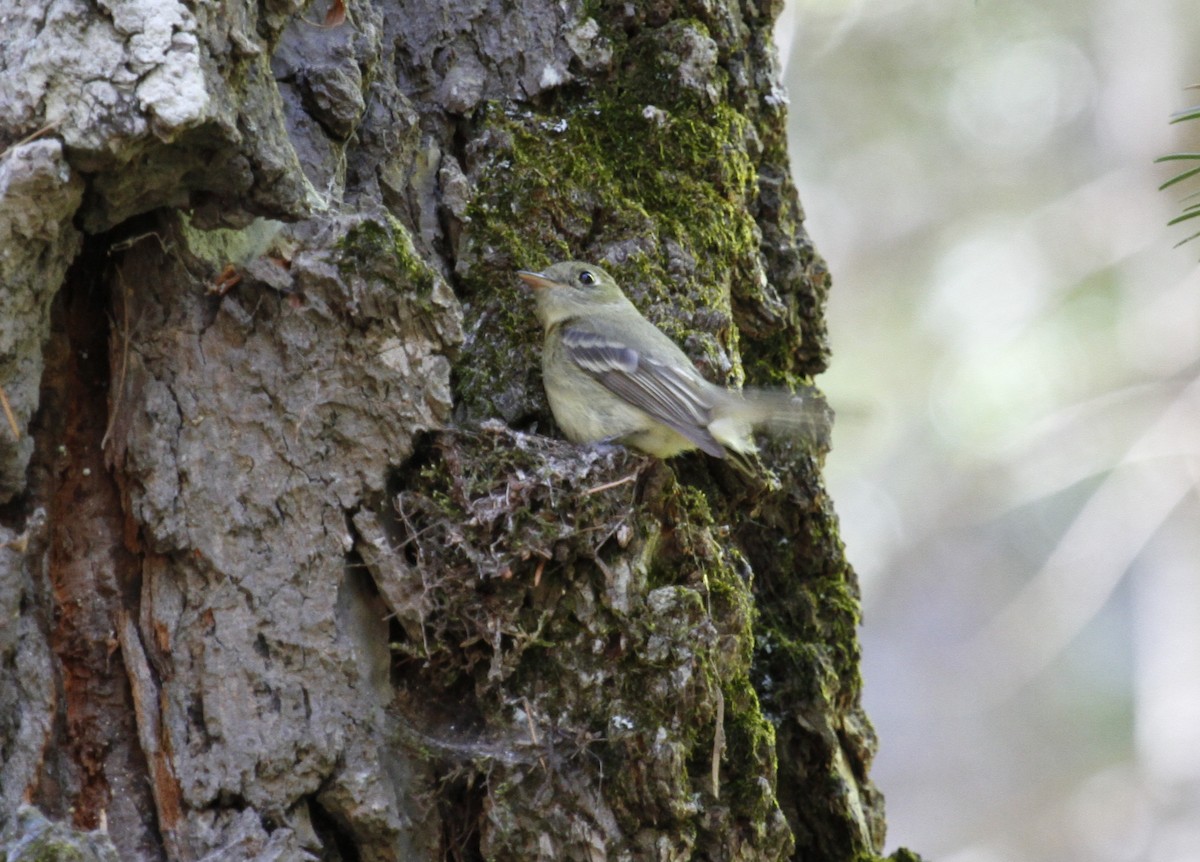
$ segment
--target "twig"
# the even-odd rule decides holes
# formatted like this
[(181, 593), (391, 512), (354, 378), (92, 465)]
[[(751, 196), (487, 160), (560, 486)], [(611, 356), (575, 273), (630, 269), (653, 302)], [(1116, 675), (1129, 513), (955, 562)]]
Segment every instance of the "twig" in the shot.
[(590, 495), (614, 488), (635, 481), (638, 476), (638, 470), (633, 473), (620, 479), (609, 482), (582, 492), (584, 496)]
[(115, 390), (108, 420), (101, 444), (101, 451), (106, 448), (116, 420), (121, 403), (124, 397), (131, 337), (129, 321), (129, 291), (124, 282), (123, 276), (118, 268), (116, 272), (117, 280), (122, 289), (122, 314), (123, 318), (122, 333), (122, 356), (118, 384)]
[(10, 427), (16, 440), (20, 440), (21, 436), (21, 431), (2, 385), (0, 387), (0, 404), (6, 417)]
[[(528, 699), (523, 696), (522, 700), (531, 742), (535, 748), (540, 748), (541, 744), (537, 734), (530, 705)], [(544, 771), (548, 771), (546, 760), (544, 754), (538, 754), (538, 760)]]
[(0, 157), (4, 156), (13, 149), (28, 143), (53, 130), (62, 122), (61, 118), (50, 123), (31, 133), (24, 138), (7, 147), (0, 153)]
[(711, 769), (712, 790), (714, 797), (719, 799), (720, 761), (725, 747), (724, 716), (725, 703), (722, 691), (718, 685), (716, 692), (716, 710), (715, 727)]

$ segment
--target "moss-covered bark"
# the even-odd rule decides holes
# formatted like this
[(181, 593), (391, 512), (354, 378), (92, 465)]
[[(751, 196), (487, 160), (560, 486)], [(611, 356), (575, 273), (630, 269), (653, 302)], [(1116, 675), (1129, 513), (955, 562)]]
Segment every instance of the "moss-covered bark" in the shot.
[[(593, 10), (613, 57), (605, 73), (540, 104), (487, 104), (474, 116), (464, 169), (477, 190), (459, 240), (458, 269), (468, 302), (466, 329), (476, 321), (502, 336), (469, 343), (456, 369), (458, 415), (468, 421), (498, 413), (512, 423), (551, 426), (536, 376), (496, 374), (512, 363), (513, 344), (525, 346), (515, 363), (521, 370), (535, 365), (538, 339), (528, 305), (506, 273), (564, 258), (601, 259), (648, 316), (679, 341), (712, 380), (798, 385), (821, 370), (826, 359), (822, 310), (828, 277), (803, 235), (799, 207), (786, 173), (782, 96), (774, 87), (766, 10), (681, 8)], [(780, 474), (779, 487), (745, 487), (720, 466), (697, 456), (671, 465), (682, 484), (649, 483), (634, 501), (637, 521), (656, 538), (641, 591), (684, 585), (701, 593), (707, 621), (719, 630), (726, 646), (701, 660), (701, 675), (720, 690), (677, 730), (690, 769), (688, 782), (658, 787), (669, 795), (712, 794), (707, 775), (705, 724), (721, 700), (727, 760), (722, 797), (711, 795), (688, 835), (700, 835), (704, 818), (719, 810), (751, 828), (717, 851), (711, 834), (696, 845), (714, 858), (732, 858), (751, 846), (755, 858), (773, 858), (783, 850), (772, 816), (785, 812), (801, 858), (850, 858), (879, 849), (883, 835), (882, 801), (866, 777), (875, 738), (859, 705), (857, 585), (837, 537), (836, 521), (819, 480), (820, 447), (808, 443), (776, 450), (769, 462)], [(561, 659), (554, 676), (576, 675), (571, 653)], [(617, 618), (612, 628), (623, 636), (628, 623)]]
[[(225, 4), (220, 15), (169, 3), (18, 22), (6, 71), (32, 83), (3, 123), (12, 141), (48, 123), (60, 140), (18, 143), (1, 164), (0, 226), (30, 245), (6, 285), (34, 336), (0, 342), (24, 440), (4, 451), (0, 597), (14, 625), (0, 633), (0, 816), (6, 849), (28, 846), (47, 826), (25, 801), (82, 831), (105, 824), (123, 859), (873, 859), (883, 844), (882, 802), (867, 777), (874, 741), (859, 699), (856, 590), (819, 477), (823, 440), (776, 441), (763, 450), (770, 474), (753, 481), (700, 454), (662, 462), (558, 440), (540, 385), (533, 311), (511, 272), (570, 257), (600, 261), (714, 381), (807, 385), (827, 361), (822, 308), (829, 280), (806, 238), (788, 173), (770, 3), (361, 2), (339, 7)], [(73, 92), (85, 92), (88, 111), (67, 110)]]

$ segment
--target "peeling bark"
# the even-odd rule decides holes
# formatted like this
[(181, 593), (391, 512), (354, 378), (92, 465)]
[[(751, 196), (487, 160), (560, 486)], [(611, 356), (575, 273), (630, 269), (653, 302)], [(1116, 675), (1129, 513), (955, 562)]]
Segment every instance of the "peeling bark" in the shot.
[(0, 380), (20, 437), (5, 428), (0, 455), (0, 846), (14, 859), (47, 841), (71, 841), (95, 859), (865, 859), (880, 853), (883, 803), (867, 776), (875, 741), (859, 700), (856, 585), (820, 482), (821, 441), (777, 442), (763, 452), (775, 478), (751, 481), (698, 454), (663, 463), (557, 440), (537, 375), (539, 333), (511, 272), (568, 257), (600, 260), (713, 379), (794, 385), (820, 372), (827, 356), (822, 310), (829, 279), (806, 238), (784, 151), (784, 104), (769, 30), (777, 8), (767, 4), (354, 3), (327, 18), (326, 6), (50, 1), (12, 14), (0, 55), (0, 235)]

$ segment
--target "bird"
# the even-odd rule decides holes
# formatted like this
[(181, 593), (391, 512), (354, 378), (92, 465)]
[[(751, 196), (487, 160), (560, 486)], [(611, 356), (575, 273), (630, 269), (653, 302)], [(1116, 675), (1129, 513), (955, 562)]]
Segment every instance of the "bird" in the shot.
[(717, 385), (705, 379), (685, 353), (665, 334), (639, 312), (612, 276), (595, 264), (565, 260), (538, 272), (519, 269), (516, 274), (534, 293), (537, 316), (544, 329), (542, 365), (544, 387), (555, 421), (568, 439), (577, 443), (617, 442), (662, 459), (696, 449), (744, 468), (758, 450), (752, 433), (759, 427), (810, 435), (825, 417), (810, 397), (781, 390), (750, 388), (740, 390)]

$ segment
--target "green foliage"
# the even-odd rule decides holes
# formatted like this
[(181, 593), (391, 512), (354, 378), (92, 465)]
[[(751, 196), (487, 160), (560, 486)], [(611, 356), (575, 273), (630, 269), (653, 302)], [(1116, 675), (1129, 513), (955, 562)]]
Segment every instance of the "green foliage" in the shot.
[[(1163, 190), (1188, 180), (1200, 173), (1200, 152), (1179, 152), (1157, 158), (1154, 163), (1181, 162), (1196, 164), (1177, 174), (1159, 186), (1159, 190)], [(1185, 205), (1182, 214), (1170, 220), (1167, 226), (1173, 226), (1200, 217), (1200, 202)], [(1184, 109), (1173, 114), (1170, 123), (1175, 124), (1200, 119), (1200, 104)], [(1200, 236), (1200, 231), (1196, 231), (1178, 242), (1176, 248)], [(1191, 192), (1184, 200), (1195, 198), (1200, 192)]]

